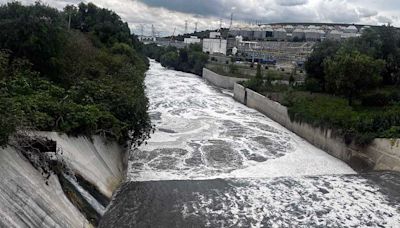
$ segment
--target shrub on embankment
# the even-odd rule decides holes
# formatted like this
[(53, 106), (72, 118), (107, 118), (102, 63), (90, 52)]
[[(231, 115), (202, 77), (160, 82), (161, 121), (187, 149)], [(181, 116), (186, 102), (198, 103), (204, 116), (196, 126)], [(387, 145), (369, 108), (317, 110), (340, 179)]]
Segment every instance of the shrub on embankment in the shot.
[[(24, 6), (17, 2), (12, 2), (0, 6), (0, 96), (0, 145), (5, 145), (10, 137), (19, 129), (26, 129), (63, 132), (74, 135), (91, 135), (98, 134), (124, 143), (131, 135), (138, 143), (148, 135), (151, 126), (147, 112), (148, 102), (144, 92), (144, 74), (148, 67), (147, 59), (135, 49), (140, 45), (135, 36), (131, 35), (128, 25), (114, 12), (99, 8), (92, 4), (80, 3), (79, 7), (67, 6), (62, 12), (37, 2), (33, 5)], [(69, 17), (71, 22), (69, 27)]]
[(400, 76), (400, 31), (391, 27), (383, 26), (384, 27), (366, 30), (361, 37), (352, 39), (342, 42), (325, 41), (317, 45), (306, 63), (307, 76), (305, 86), (293, 86), (272, 85), (266, 81), (258, 82), (254, 78), (242, 84), (269, 97), (273, 93), (284, 94), (278, 101), (288, 107), (288, 111), (292, 121), (308, 123), (316, 127), (327, 128), (335, 130), (336, 134), (343, 136), (347, 144), (354, 141), (360, 145), (367, 145), (375, 138), (400, 138), (400, 98), (399, 94)]
[(156, 44), (148, 44), (143, 47), (143, 53), (150, 58), (154, 59), (159, 62), (165, 67), (172, 68), (176, 70), (196, 74), (201, 76), (203, 68), (204, 68), (208, 60), (208, 55), (202, 52), (201, 46), (197, 44), (192, 44), (182, 49), (178, 49), (172, 46), (166, 47), (157, 46)]

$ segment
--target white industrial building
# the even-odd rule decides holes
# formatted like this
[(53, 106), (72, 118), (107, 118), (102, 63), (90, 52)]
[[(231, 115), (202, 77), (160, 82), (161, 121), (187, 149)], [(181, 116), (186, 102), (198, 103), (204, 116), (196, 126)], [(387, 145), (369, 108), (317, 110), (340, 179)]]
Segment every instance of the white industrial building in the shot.
[(210, 32), (209, 38), (210, 37), (212, 39), (220, 38), (221, 37), (221, 33), (219, 32)]
[(203, 52), (206, 53), (212, 54), (219, 53), (225, 55), (226, 55), (227, 49), (227, 40), (221, 39), (213, 39), (209, 38), (211, 39), (203, 39)]
[(343, 33), (339, 31), (335, 30), (333, 30), (329, 32), (326, 36), (327, 39), (332, 40), (336, 40), (338, 41), (342, 39), (342, 35)]
[(240, 34), (244, 39), (248, 39), (249, 40), (253, 39), (253, 36), (254, 32), (252, 27), (250, 26), (244, 26), (241, 28), (241, 32)]
[(285, 31), (289, 32), (287, 33), (291, 33), (295, 30), (294, 26), (290, 25), (285, 25), (287, 26), (284, 26)]
[(273, 37), (274, 33), (274, 31), (272, 27), (273, 26), (268, 25), (266, 27), (265, 25), (263, 29), (266, 33), (266, 37), (270, 38)]
[(292, 34), (292, 39), (296, 39), (301, 40), (305, 39), (305, 31), (302, 29), (298, 28), (294, 30)]
[(358, 33), (343, 33), (342, 35), (342, 39), (347, 39), (352, 38), (359, 37), (362, 35)]
[(191, 44), (197, 44), (201, 43), (201, 39), (197, 38), (199, 37), (194, 36), (190, 36), (190, 38), (184, 38), (184, 43), (188, 45)]
[(287, 34), (286, 30), (282, 28), (277, 28), (279, 29), (274, 30), (274, 38), (279, 41), (281, 41), (286, 40), (287, 36)]
[(264, 26), (256, 26), (254, 29), (254, 33), (253, 35), (255, 40), (262, 40), (266, 38), (266, 32)]
[(325, 34), (326, 33), (322, 30), (318, 30), (313, 28), (311, 30), (309, 25), (309, 29), (305, 30), (305, 39), (308, 41), (320, 41)]
[(349, 26), (346, 28), (344, 30), (345, 33), (351, 33), (355, 34), (358, 33), (358, 29), (353, 25)]

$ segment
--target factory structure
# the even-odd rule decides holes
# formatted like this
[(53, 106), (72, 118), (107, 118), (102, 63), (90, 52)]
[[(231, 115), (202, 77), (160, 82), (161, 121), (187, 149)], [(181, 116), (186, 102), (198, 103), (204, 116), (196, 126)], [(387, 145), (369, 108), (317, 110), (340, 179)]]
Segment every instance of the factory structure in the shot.
[(344, 25), (327, 24), (323, 25), (318, 25), (312, 24), (308, 25), (298, 24), (293, 25), (291, 24), (268, 24), (266, 25), (238, 25), (230, 29), (229, 34), (234, 37), (240, 36), (246, 41), (289, 41), (295, 42), (308, 41), (312, 42), (321, 41), (326, 39), (339, 40), (360, 36), (364, 29), (368, 28), (368, 26)]
[(201, 44), (203, 52), (216, 56), (216, 55), (234, 57), (240, 61), (271, 63), (295, 63), (302, 65), (306, 60), (312, 51), (315, 44), (324, 40), (331, 40), (340, 41), (359, 36), (370, 26), (346, 24), (330, 24), (308, 23), (278, 23), (276, 24), (253, 24), (255, 25), (243, 24), (231, 25), (227, 33), (225, 31), (222, 36), (220, 31), (210, 32), (209, 37), (202, 39), (195, 36), (185, 37), (183, 41), (176, 41), (172, 38), (155, 40), (154, 35), (151, 37), (139, 37), (139, 39), (145, 42), (153, 42), (163, 46), (174, 46), (178, 48), (183, 48), (188, 45), (193, 44)]
[(234, 53), (234, 55), (251, 62), (275, 63), (278, 62), (295, 63), (302, 65), (312, 51), (315, 43), (325, 40), (334, 40), (339, 41), (348, 39), (354, 37), (359, 37), (368, 26), (336, 24), (305, 24), (297, 23), (295, 24), (276, 24), (254, 25), (237, 25), (230, 28), (229, 32), (227, 49), (231, 50), (226, 53)]

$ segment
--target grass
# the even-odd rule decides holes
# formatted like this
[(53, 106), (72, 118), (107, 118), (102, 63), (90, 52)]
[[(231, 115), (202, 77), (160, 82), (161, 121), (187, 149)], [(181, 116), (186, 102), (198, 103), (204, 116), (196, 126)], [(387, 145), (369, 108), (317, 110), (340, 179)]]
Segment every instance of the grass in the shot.
[[(252, 68), (246, 65), (236, 64), (234, 66), (235, 70), (234, 68), (233, 72), (230, 64), (224, 64), (208, 63), (206, 66), (207, 69), (209, 69), (218, 74), (231, 77), (242, 78), (251, 78), (255, 76), (256, 74), (256, 67)], [(287, 70), (285, 71), (278, 70), (270, 68), (268, 69), (264, 69), (262, 70), (263, 76), (266, 80), (268, 76), (273, 80), (289, 80), (291, 73), (292, 72)], [(295, 79), (300, 80), (304, 79), (304, 74), (299, 72), (297, 72), (296, 76), (295, 74)]]
[[(302, 90), (302, 87), (291, 87), (287, 85), (266, 85), (256, 87), (256, 91), (272, 100), (276, 101), (288, 107), (288, 114), (293, 122), (307, 123), (313, 126), (328, 129), (333, 129), (336, 135), (344, 138), (345, 142), (349, 144), (353, 142), (358, 145), (363, 146), (370, 144), (376, 138), (400, 138), (400, 101), (391, 102), (387, 105), (380, 107), (369, 106), (363, 105), (362, 100), (356, 100), (352, 106), (348, 105), (348, 100), (342, 97), (319, 93), (312, 93)], [(379, 92), (391, 93), (396, 90), (390, 87), (386, 88), (381, 88)], [(245, 87), (249, 87), (249, 83), (242, 83)]]
[(325, 94), (312, 94), (305, 92), (295, 92), (287, 96), (288, 113), (292, 121), (301, 122), (305, 122), (317, 127), (336, 129), (338, 134), (344, 137), (346, 143), (354, 142), (359, 145), (367, 145), (375, 138), (400, 138), (400, 133), (399, 129), (400, 123), (400, 104), (394, 104), (379, 108), (375, 107), (368, 107), (357, 104), (353, 106), (349, 106), (346, 99)]

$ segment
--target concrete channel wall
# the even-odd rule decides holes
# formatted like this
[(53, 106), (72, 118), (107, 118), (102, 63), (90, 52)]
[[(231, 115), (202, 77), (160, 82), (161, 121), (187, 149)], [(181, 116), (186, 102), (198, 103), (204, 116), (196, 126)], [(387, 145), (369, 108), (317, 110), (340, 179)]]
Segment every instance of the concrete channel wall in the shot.
[[(57, 175), (51, 175), (47, 181), (40, 168), (35, 168), (29, 160), (13, 147), (9, 146), (0, 149), (0, 174), (2, 178), (0, 189), (0, 227), (80, 227), (85, 228), (93, 225), (77, 207), (73, 203), (66, 195), (73, 195), (70, 191), (65, 192), (61, 181)], [(32, 132), (30, 135), (35, 136), (43, 137), (56, 142), (59, 153), (57, 160), (62, 158), (74, 174), (79, 174), (82, 178), (88, 182), (107, 198), (111, 199), (113, 193), (125, 179), (127, 165), (128, 155), (127, 151), (115, 142), (111, 142), (99, 136), (87, 137), (73, 137), (53, 132)], [(73, 201), (80, 201), (76, 197)], [(84, 189), (88, 191), (91, 189)]]
[(237, 101), (257, 110), (296, 134), (305, 139), (317, 147), (327, 152), (333, 156), (345, 162), (358, 171), (380, 171), (385, 170), (400, 171), (400, 139), (375, 139), (368, 147), (360, 147), (354, 144), (346, 145), (342, 136), (335, 135), (331, 129), (323, 129), (315, 127), (305, 123), (292, 122), (289, 117), (286, 107), (276, 102), (271, 100), (266, 97), (251, 90), (245, 88), (238, 84), (234, 84), (234, 97)]
[(245, 81), (249, 79), (243, 78), (239, 78), (224, 76), (217, 74), (210, 70), (205, 68), (203, 68), (203, 78), (205, 79), (212, 84), (219, 87), (226, 89), (232, 89), (234, 88), (234, 84), (241, 81)]

